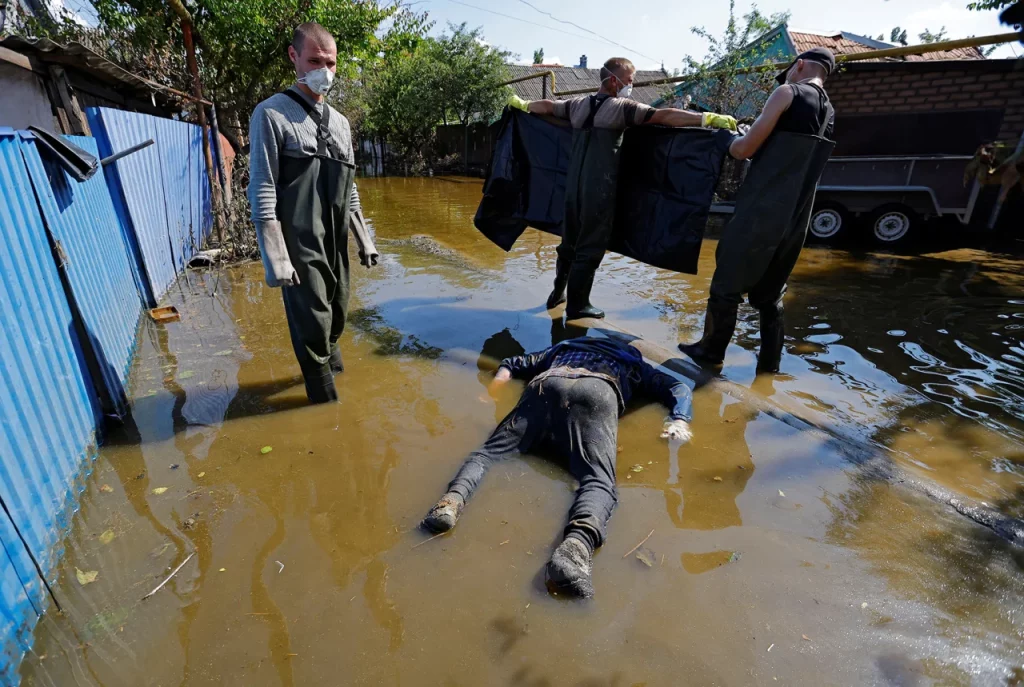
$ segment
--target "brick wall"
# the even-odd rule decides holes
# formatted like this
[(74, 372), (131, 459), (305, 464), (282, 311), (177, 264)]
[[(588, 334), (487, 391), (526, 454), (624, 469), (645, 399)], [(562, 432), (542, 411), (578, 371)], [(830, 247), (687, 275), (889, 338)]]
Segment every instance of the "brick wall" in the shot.
[(960, 109), (1003, 109), (999, 140), (1016, 140), (1024, 130), (1024, 60), (981, 60), (972, 62), (960, 61), (857, 64), (851, 65), (828, 81), (827, 89), (838, 114), (873, 114), (954, 111)]

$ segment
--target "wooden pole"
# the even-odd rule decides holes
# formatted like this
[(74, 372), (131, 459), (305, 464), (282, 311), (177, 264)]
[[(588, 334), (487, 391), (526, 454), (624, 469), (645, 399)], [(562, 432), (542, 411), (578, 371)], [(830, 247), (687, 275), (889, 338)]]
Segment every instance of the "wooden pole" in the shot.
[(201, 83), (192, 32), (192, 20), (191, 16), (180, 0), (169, 0), (170, 6), (180, 18), (186, 52), (187, 64), (193, 80), (193, 93), (196, 100), (197, 115), (202, 132), (204, 160), (208, 179), (211, 191), (211, 195), (214, 224), (217, 232), (219, 246), (224, 246), (224, 223), (221, 190), (216, 178), (210, 144), (210, 134), (203, 102)]

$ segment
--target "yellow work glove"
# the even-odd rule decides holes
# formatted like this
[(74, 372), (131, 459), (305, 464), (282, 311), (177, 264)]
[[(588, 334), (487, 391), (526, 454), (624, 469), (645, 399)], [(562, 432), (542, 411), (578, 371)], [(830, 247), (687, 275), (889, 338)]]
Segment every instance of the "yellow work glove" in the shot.
[(520, 110), (524, 112), (529, 112), (528, 108), (530, 101), (525, 100), (514, 94), (509, 99), (507, 103), (509, 107)]
[(737, 120), (731, 116), (707, 112), (702, 114), (702, 120), (701, 125), (706, 128), (727, 129), (733, 131), (737, 131)]

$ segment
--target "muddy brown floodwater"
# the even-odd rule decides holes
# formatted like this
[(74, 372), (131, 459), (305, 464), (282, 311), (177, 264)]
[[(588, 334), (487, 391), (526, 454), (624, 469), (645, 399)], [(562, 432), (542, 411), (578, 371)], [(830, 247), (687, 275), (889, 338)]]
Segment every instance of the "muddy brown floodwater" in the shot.
[[(346, 364), (336, 406), (306, 407), (278, 293), (264, 285), (258, 264), (196, 276), (167, 296), (182, 312), (181, 322), (143, 328), (132, 377), (134, 425), (113, 432), (99, 452), (60, 564), (56, 591), (68, 613), (43, 619), (21, 673), (25, 685), (560, 685), (945, 684), (1015, 685), (1024, 680), (1024, 555), (946, 507), (862, 477), (831, 447), (708, 387), (695, 392), (694, 442), (678, 449), (657, 438), (665, 409), (637, 406), (620, 421), (619, 505), (593, 570), (597, 597), (587, 604), (551, 597), (543, 586), (543, 567), (562, 527), (574, 486), (561, 466), (530, 455), (494, 469), (451, 534), (428, 542), (416, 526), (461, 462), (514, 404), (521, 385), (494, 401), (484, 391), (500, 357), (538, 349), (574, 333), (542, 309), (556, 257), (553, 237), (530, 230), (509, 255), (492, 246), (471, 226), (481, 183), (457, 179), (367, 179), (359, 185), (385, 257), (376, 270), (354, 267), (352, 317), (342, 343)], [(909, 257), (807, 248), (793, 277), (787, 303), (790, 336), (781, 376), (755, 380), (756, 315), (746, 311), (723, 371), (727, 378), (889, 452), (904, 467), (1015, 515), (1024, 511), (1024, 261), (1016, 257), (968, 250)], [(698, 334), (716, 243), (708, 240), (698, 277), (670, 274), (610, 254), (594, 294), (612, 322), (671, 349)], [(197, 555), (154, 597), (140, 600), (193, 551)], [(653, 529), (640, 555), (625, 555)], [(81, 586), (75, 568), (97, 578)]]

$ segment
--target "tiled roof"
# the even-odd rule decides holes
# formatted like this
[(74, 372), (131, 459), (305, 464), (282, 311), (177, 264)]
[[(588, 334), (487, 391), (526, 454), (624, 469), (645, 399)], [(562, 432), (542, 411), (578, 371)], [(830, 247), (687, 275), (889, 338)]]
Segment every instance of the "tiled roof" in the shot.
[[(557, 91), (567, 91), (588, 88), (600, 88), (600, 69), (586, 69), (560, 66), (558, 67), (506, 64), (510, 79), (535, 74), (550, 70), (555, 73)], [(518, 96), (528, 100), (542, 99), (542, 79), (538, 78), (520, 82), (511, 85)], [(645, 104), (650, 104), (659, 98), (671, 86), (649, 86), (634, 88), (631, 98)], [(635, 82), (664, 78), (665, 74), (659, 70), (643, 70), (635, 72)], [(576, 96), (565, 96), (561, 99)], [(553, 97), (548, 93), (547, 98)]]
[[(867, 52), (888, 47), (899, 47), (843, 32), (833, 35), (827, 35), (799, 32), (790, 30), (789, 34), (797, 54), (818, 46), (828, 47), (836, 56)], [(900, 57), (865, 60), (873, 62), (894, 61), (930, 61), (953, 60), (973, 60), (985, 59), (977, 48), (961, 48), (957, 49)]]

